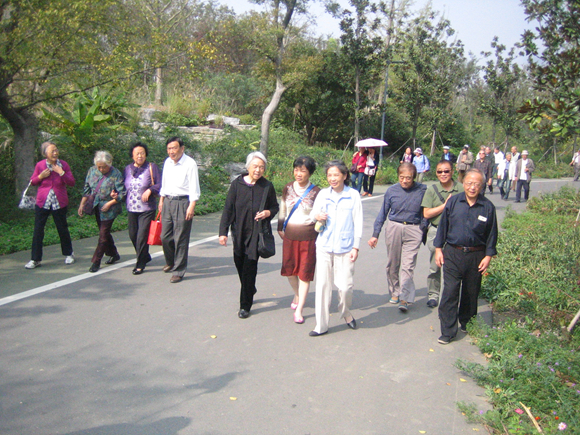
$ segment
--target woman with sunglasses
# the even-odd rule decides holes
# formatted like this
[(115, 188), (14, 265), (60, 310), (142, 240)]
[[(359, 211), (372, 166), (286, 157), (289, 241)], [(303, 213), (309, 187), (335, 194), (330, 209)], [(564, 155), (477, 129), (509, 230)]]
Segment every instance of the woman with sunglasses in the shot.
[(458, 183), (453, 180), (453, 166), (451, 162), (446, 160), (441, 160), (436, 167), (436, 174), (438, 182), (428, 187), (422, 200), (423, 216), (430, 221), (427, 238), (427, 246), (430, 252), (430, 263), (429, 274), (427, 279), (428, 295), (427, 307), (434, 308), (438, 306), (441, 286), (441, 268), (438, 267), (435, 261), (435, 248), (433, 244), (441, 216), (448, 199), (453, 195), (464, 191), (462, 184)]

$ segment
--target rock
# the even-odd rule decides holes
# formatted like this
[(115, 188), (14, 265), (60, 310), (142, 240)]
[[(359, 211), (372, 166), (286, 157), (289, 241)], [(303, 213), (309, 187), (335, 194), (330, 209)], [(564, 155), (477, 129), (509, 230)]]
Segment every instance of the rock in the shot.
[(146, 123), (152, 123), (154, 114), (157, 110), (153, 108), (143, 108), (140, 112), (140, 121)]
[[(221, 117), (223, 123), (226, 125), (236, 126), (240, 124), (240, 120), (239, 118), (223, 116), (224, 117)], [(206, 117), (207, 121), (212, 122), (216, 120), (218, 118), (220, 118), (220, 115), (210, 114), (207, 118)]]

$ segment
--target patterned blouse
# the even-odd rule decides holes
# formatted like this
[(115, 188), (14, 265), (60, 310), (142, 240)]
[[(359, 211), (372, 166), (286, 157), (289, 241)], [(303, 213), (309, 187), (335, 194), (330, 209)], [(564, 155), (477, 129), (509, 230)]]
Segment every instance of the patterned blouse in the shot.
[[(142, 166), (137, 167), (132, 163), (126, 166), (125, 171), (125, 185), (127, 192), (127, 197), (126, 206), (128, 212), (139, 213), (156, 209), (156, 196), (158, 196), (161, 186), (161, 172), (156, 164), (146, 161)], [(141, 198), (143, 194), (147, 189), (151, 190), (152, 194), (147, 202), (144, 203)]]
[(104, 179), (96, 195), (94, 202), (94, 206), (100, 208), (112, 199), (110, 195), (113, 190), (117, 191), (118, 195), (116, 203), (105, 212), (100, 211), (100, 219), (103, 221), (115, 219), (121, 213), (122, 209), (121, 202), (125, 201), (126, 189), (123, 181), (123, 176), (119, 170), (111, 166), (110, 170), (105, 176), (94, 166), (89, 169), (86, 178), (82, 197), (86, 197), (94, 193), (100, 181), (104, 176)]

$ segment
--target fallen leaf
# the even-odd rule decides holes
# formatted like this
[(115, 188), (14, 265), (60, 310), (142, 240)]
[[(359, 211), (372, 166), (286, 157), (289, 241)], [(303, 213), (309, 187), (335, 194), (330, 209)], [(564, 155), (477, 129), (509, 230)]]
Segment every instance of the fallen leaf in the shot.
[(462, 378), (460, 378), (460, 381), (462, 382), (466, 382), (468, 381)]
[(212, 335), (211, 334), (210, 338), (214, 339), (218, 337), (216, 335)]
[(434, 329), (433, 326), (430, 326), (430, 328), (433, 332)]
[(495, 390), (494, 388), (494, 393), (498, 394), (502, 391), (501, 388), (496, 388)]
[(420, 430), (419, 429), (419, 433), (424, 434), (426, 433), (426, 431)]
[(490, 353), (484, 353), (484, 356), (489, 359), (490, 358), (494, 355)]
[(275, 292), (274, 294), (273, 292), (273, 296), (276, 296)]
[(434, 351), (431, 347), (429, 350), (430, 352), (434, 352)]
[(237, 399), (237, 397), (230, 397), (231, 402), (232, 401), (236, 401)]
[(479, 431), (479, 429), (477, 428), (472, 428), (473, 431)]
[(449, 386), (451, 386), (451, 384), (449, 383), (445, 383)]

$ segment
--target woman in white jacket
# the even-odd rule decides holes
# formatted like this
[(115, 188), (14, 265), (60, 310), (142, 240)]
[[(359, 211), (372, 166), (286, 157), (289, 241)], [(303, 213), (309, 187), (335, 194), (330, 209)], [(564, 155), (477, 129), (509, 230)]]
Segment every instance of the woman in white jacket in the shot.
[(515, 176), (515, 168), (517, 161), (512, 161), (512, 153), (507, 152), (505, 156), (505, 159), (499, 164), (498, 169), (498, 179), (500, 180), (498, 185), (502, 199), (507, 200), (509, 195), (510, 189)]
[(326, 164), (326, 175), (330, 187), (321, 190), (316, 199), (310, 216), (318, 222), (317, 227), (323, 226), (316, 242), (316, 293), (315, 302), (316, 328), (308, 334), (313, 337), (328, 333), (329, 313), (332, 294), (332, 283), (338, 288), (340, 319), (344, 318), (349, 328), (356, 329), (356, 321), (350, 312), (353, 289), (354, 264), (357, 259), (363, 226), (363, 215), (361, 199), (358, 191), (348, 186), (349, 170), (342, 161), (332, 161)]

